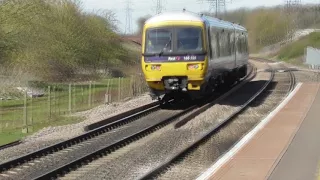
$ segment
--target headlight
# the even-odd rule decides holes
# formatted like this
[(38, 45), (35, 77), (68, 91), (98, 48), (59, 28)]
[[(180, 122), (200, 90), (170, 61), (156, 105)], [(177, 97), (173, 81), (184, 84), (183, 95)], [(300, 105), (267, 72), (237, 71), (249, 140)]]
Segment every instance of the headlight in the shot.
[(195, 70), (200, 69), (200, 68), (199, 64), (188, 64), (188, 70)]
[(161, 71), (161, 65), (154, 64), (152, 65), (146, 65), (145, 68), (147, 71)]

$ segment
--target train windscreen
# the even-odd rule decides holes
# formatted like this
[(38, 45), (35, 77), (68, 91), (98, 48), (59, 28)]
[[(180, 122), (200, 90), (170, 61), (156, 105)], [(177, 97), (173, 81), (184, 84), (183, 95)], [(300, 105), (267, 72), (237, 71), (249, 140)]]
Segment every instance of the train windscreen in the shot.
[(177, 54), (192, 53), (199, 53), (203, 52), (202, 31), (200, 27), (175, 27), (171, 28), (167, 27), (159, 28), (151, 29), (147, 30), (146, 37), (146, 43), (145, 54), (155, 54), (161, 53), (171, 55)]
[(166, 28), (156, 29), (148, 30), (146, 44), (146, 53), (160, 53), (161, 51), (164, 52), (171, 52), (172, 50), (172, 42), (171, 44), (172, 36), (172, 29)]

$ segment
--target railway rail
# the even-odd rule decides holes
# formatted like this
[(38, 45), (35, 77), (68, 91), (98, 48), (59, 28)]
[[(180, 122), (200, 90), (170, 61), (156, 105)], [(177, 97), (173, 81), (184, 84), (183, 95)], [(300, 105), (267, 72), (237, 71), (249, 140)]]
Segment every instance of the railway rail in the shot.
[(171, 116), (162, 121), (160, 121), (157, 123), (149, 126), (129, 136), (124, 137), (118, 141), (111, 144), (106, 145), (97, 150), (87, 154), (79, 158), (65, 164), (49, 172), (44, 173), (36, 177), (35, 179), (43, 179), (54, 178), (59, 177), (66, 173), (92, 161), (98, 158), (106, 155), (119, 149), (120, 148), (125, 146), (144, 137), (157, 130), (167, 125), (176, 120), (183, 115), (187, 115), (182, 121), (178, 121), (178, 123), (183, 122), (186, 118), (194, 116), (197, 114), (201, 113), (201, 107), (205, 107), (209, 108), (208, 104), (211, 104), (227, 96), (227, 94), (234, 91), (246, 82), (250, 80), (255, 77), (256, 69), (251, 67), (251, 71), (239, 85), (234, 87), (233, 89), (221, 96), (217, 99), (215, 96), (211, 98), (199, 105), (199, 104), (194, 105)]
[(0, 146), (0, 150), (1, 150), (11, 147), (21, 144), (22, 141), (21, 140), (17, 140), (12, 142), (11, 142)]
[(233, 113), (228, 117), (219, 123), (206, 133), (200, 137), (191, 144), (182, 149), (181, 151), (173, 155), (164, 162), (155, 168), (151, 170), (143, 176), (138, 179), (142, 179), (140, 180), (151, 179), (157, 177), (159, 174), (165, 170), (175, 162), (183, 159), (184, 156), (197, 147), (202, 143), (209, 138), (215, 133), (228, 124), (235, 117), (239, 114), (256, 98), (264, 91), (273, 79), (274, 77), (274, 71), (271, 71), (271, 75), (269, 80), (265, 83), (261, 89), (250, 98), (245, 104), (241, 105), (239, 109)]
[[(40, 163), (39, 159), (47, 157), (50, 153), (51, 157), (65, 150), (69, 150), (79, 144), (94, 138), (112, 130), (113, 129), (136, 119), (140, 119), (136, 117), (153, 112), (159, 109), (159, 104), (154, 103), (153, 105), (145, 105), (151, 107), (141, 112), (133, 113), (132, 116), (123, 117), (121, 120), (117, 120), (120, 116), (117, 118), (113, 118), (111, 123), (97, 128), (93, 126), (99, 126), (99, 124), (96, 124), (88, 128), (94, 129), (86, 133), (77, 137), (71, 139), (54, 145), (29, 154), (25, 155), (13, 160), (0, 164), (0, 175), (5, 176), (5, 172), (7, 172), (11, 169), (17, 167), (17, 169), (27, 163)], [(172, 115), (167, 116), (166, 120), (161, 120), (154, 124), (150, 125), (139, 131), (133, 134), (125, 136), (121, 139), (106, 146), (98, 149), (92, 152), (83, 154), (81, 157), (59, 167), (52, 171), (43, 173), (43, 171), (41, 175), (37, 175), (35, 179), (45, 179), (49, 177), (56, 177), (63, 172), (66, 172), (84, 162), (88, 162), (101, 155), (102, 154), (107, 154), (116, 150), (153, 132), (175, 120), (179, 117), (196, 109), (202, 106), (201, 104), (196, 104), (184, 110), (176, 112)], [(208, 99), (207, 103), (214, 99)]]
[[(90, 125), (85, 128), (88, 132), (76, 137), (70, 139), (47, 147), (31, 153), (24, 155), (13, 160), (8, 161), (0, 164), (0, 173), (4, 171), (37, 158), (62, 150), (68, 147), (73, 146), (87, 140), (108, 132), (114, 129), (129, 123), (135, 120), (139, 119), (139, 117), (145, 116), (160, 109), (160, 106), (158, 102), (154, 102), (143, 106), (120, 114), (107, 119), (100, 122), (96, 123)], [(17, 142), (12, 145), (18, 144)]]
[[(276, 72), (272, 67), (271, 71), (271, 75), (269, 80), (262, 86), (260, 90), (255, 93), (249, 100), (242, 105), (240, 107), (237, 111), (234, 112), (225, 119), (219, 123), (210, 130), (205, 134), (200, 137), (191, 144), (175, 154), (174, 154), (165, 161), (159, 165), (155, 168), (152, 169), (144, 175), (138, 178), (142, 180), (147, 179), (153, 179), (158, 177), (167, 170), (169, 169), (177, 163), (182, 161), (190, 154), (196, 149), (203, 145), (206, 141), (212, 137), (220, 130), (225, 127), (231, 122), (242, 112), (251, 104), (261, 97), (264, 92), (267, 91), (268, 88), (275, 77)], [(289, 94), (294, 88), (296, 83), (295, 81), (295, 77), (292, 71), (289, 70), (287, 75), (289, 78), (289, 85), (285, 91)], [(286, 70), (286, 67), (280, 67), (282, 68)], [(282, 76), (282, 74), (278, 74), (278, 76)], [(286, 84), (288, 82), (285, 82), (285, 86)]]

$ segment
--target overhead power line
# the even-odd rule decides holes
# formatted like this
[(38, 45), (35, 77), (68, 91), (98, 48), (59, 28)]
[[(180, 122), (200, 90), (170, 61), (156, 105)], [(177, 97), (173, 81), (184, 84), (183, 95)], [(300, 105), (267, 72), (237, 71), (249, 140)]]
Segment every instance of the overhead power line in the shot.
[(129, 34), (132, 33), (132, 13), (133, 9), (131, 8), (132, 4), (131, 0), (127, 0), (126, 3), (126, 19), (125, 30), (125, 34)]
[(164, 0), (156, 0), (156, 14), (158, 14), (162, 12), (164, 11), (162, 10), (165, 10), (164, 4)]
[(294, 11), (298, 9), (301, 5), (301, 0), (284, 0), (285, 2), (285, 6), (286, 10), (290, 11)]
[(228, 1), (224, 0), (197, 0), (203, 3), (204, 2), (209, 3), (209, 12), (214, 12), (216, 17), (218, 17), (222, 14), (225, 14), (227, 6), (227, 3), (232, 3), (232, 0)]

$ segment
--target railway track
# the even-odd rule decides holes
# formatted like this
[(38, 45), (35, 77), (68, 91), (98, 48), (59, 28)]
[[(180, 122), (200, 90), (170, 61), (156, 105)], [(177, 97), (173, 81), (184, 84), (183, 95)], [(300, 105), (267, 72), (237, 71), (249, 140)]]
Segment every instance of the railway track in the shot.
[[(147, 104), (119, 114), (95, 123), (85, 126), (84, 129), (89, 134), (84, 135), (88, 137), (93, 137), (101, 132), (107, 132), (111, 130), (129, 123), (132, 122), (140, 117), (144, 116), (160, 109), (160, 105), (159, 102), (154, 102)], [(63, 142), (47, 147), (38, 151), (40, 155), (40, 151), (44, 153), (47, 152), (51, 152), (55, 150), (53, 149), (60, 149), (65, 147), (69, 144), (77, 144), (75, 143), (80, 142), (84, 139), (87, 139), (83, 135), (73, 138), (68, 141)], [(0, 146), (0, 150), (1, 150), (21, 144), (22, 142), (21, 140), (17, 140), (7, 144)], [(20, 162), (14, 163), (13, 162), (9, 164), (4, 163), (0, 164), (0, 172), (4, 169), (10, 168), (15, 166)], [(35, 154), (31, 153), (26, 156), (21, 157), (21, 162), (25, 162), (32, 159), (36, 157)], [(99, 130), (97, 131), (93, 131), (94, 129)], [(38, 158), (40, 156), (38, 155), (37, 155)]]
[[(89, 125), (84, 129), (89, 131), (81, 135), (73, 138), (47, 147), (39, 150), (17, 158), (4, 163), (0, 163), (0, 173), (4, 171), (37, 158), (62, 150), (68, 147), (73, 146), (82, 142), (86, 141), (102, 134), (106, 133), (119, 127), (134, 121), (153, 112), (160, 110), (160, 106), (158, 102), (154, 102), (120, 114), (96, 123)], [(10, 145), (3, 148), (6, 148), (17, 144), (21, 142), (14, 142), (13, 144), (8, 144)]]
[[(50, 177), (57, 177), (85, 162), (89, 162), (98, 157), (110, 153), (139, 139), (165, 126), (183, 115), (189, 113), (203, 105), (200, 103), (186, 108), (185, 110), (177, 110), (173, 111), (167, 110), (159, 110), (159, 105), (157, 104), (150, 105), (149, 109), (139, 112), (135, 112), (130, 116), (123, 117), (119, 120), (116, 120), (120, 117), (112, 119), (110, 124), (104, 125), (101, 128), (99, 124), (95, 124), (88, 128), (94, 129), (82, 135), (64, 142), (62, 142), (7, 162), (0, 165), (1, 172), (0, 176), (9, 178), (18, 179), (20, 178), (25, 179), (46, 179)], [(112, 133), (116, 140), (109, 141), (110, 135), (108, 132), (112, 130), (116, 130)], [(63, 157), (68, 157), (58, 163), (57, 161), (53, 167), (47, 164), (53, 163), (57, 159), (63, 159)], [(124, 127), (122, 126), (135, 119), (137, 119), (130, 126)], [(167, 114), (162, 118), (154, 119), (154, 118), (164, 114), (163, 113)], [(214, 99), (208, 99), (205, 104), (212, 101)], [(89, 150), (83, 147), (91, 146)], [(153, 122), (149, 120), (153, 118)], [(122, 132), (132, 132), (130, 133), (124, 133)], [(43, 166), (47, 166), (47, 168), (43, 168)], [(122, 127), (120, 128), (114, 129), (117, 127)], [(144, 125), (142, 128), (139, 126)], [(75, 151), (79, 151), (76, 154)], [(252, 76), (252, 71), (250, 75)], [(149, 114), (149, 116), (144, 114)]]
[(201, 113), (203, 109), (208, 107), (221, 99), (225, 98), (228, 94), (234, 91), (242, 85), (247, 81), (248, 81), (254, 77), (257, 69), (252, 68), (249, 74), (244, 78), (245, 80), (237, 86), (228, 92), (216, 98), (216, 95), (212, 97), (201, 103), (201, 105), (197, 104), (190, 107), (182, 111), (177, 114), (162, 121), (156, 124), (142, 130), (130, 136), (126, 137), (115, 143), (110, 145), (107, 145), (98, 150), (81, 157), (69, 163), (63, 165), (45, 174), (42, 174), (34, 179), (42, 179), (55, 178), (60, 176), (70, 171), (78, 168), (83, 165), (87, 164), (92, 161), (99, 158), (107, 155), (112, 152), (113, 152), (122, 147), (127, 145), (132, 142), (140, 139), (156, 131), (177, 120), (184, 115), (187, 115), (183, 119), (177, 122), (177, 124), (185, 123), (185, 120), (195, 116)]
[[(280, 66), (285, 71), (281, 72), (281, 71), (276, 74), (276, 70), (272, 68), (270, 77), (269, 81), (264, 84), (259, 91), (258, 91), (245, 103), (236, 111), (230, 115), (225, 119), (212, 128), (212, 129), (200, 137), (191, 144), (187, 146), (180, 151), (174, 154), (165, 161), (156, 167), (147, 172), (147, 173), (139, 178), (140, 180), (149, 179), (165, 179), (171, 176), (168, 175), (162, 178), (163, 175), (172, 169), (175, 168), (175, 170), (172, 170), (175, 174), (182, 173), (181, 176), (172, 176), (175, 178), (181, 178), (184, 171), (188, 171), (186, 167), (192, 167), (196, 169), (198, 168), (192, 165), (186, 166), (188, 165), (183, 166), (183, 161), (189, 157), (193, 153), (197, 150), (202, 153), (206, 151), (200, 150), (210, 138), (217, 134), (220, 130), (224, 128), (238, 117), (241, 112), (245, 111), (250, 104), (255, 103), (260, 100), (264, 94), (269, 93), (275, 86), (279, 86), (279, 84), (272, 84), (272, 81), (275, 80), (281, 84), (276, 90), (280, 92), (284, 92), (287, 94), (291, 92), (294, 88), (296, 83), (294, 74), (290, 70), (286, 72), (286, 67)], [(177, 168), (179, 167), (174, 167), (178, 164), (184, 167)], [(216, 146), (215, 143), (211, 142), (211, 146)]]
[(199, 145), (209, 138), (215, 133), (225, 126), (231, 121), (239, 114), (253, 101), (264, 91), (273, 79), (275, 74), (274, 71), (271, 71), (271, 75), (269, 80), (262, 86), (260, 90), (253, 95), (250, 99), (240, 106), (240, 108), (225, 119), (224, 120), (219, 122), (216, 126), (212, 127), (208, 132), (204, 134), (196, 140), (191, 144), (182, 149), (181, 151), (173, 155), (165, 161), (155, 168), (151, 170), (139, 179), (143, 180), (147, 179), (151, 179), (156, 177), (162, 172), (175, 162), (177, 161), (181, 161), (185, 155), (199, 146)]
[(0, 150), (1, 150), (11, 147), (21, 144), (21, 140), (16, 140), (18, 141), (14, 141), (0, 146)]

